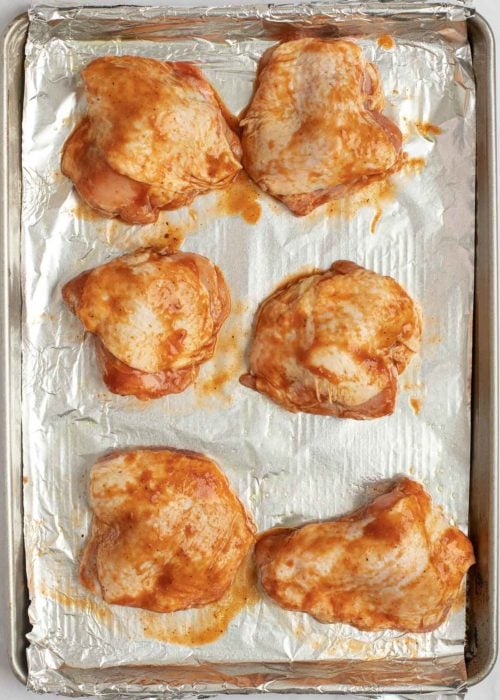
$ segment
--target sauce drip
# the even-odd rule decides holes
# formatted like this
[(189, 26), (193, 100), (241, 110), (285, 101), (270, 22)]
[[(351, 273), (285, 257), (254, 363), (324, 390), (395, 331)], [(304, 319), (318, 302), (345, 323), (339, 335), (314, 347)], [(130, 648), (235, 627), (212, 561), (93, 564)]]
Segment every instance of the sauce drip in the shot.
[(203, 398), (216, 396), (218, 401), (226, 399), (230, 400), (231, 396), (225, 394), (226, 385), (232, 381), (237, 382), (239, 377), (245, 370), (244, 355), (244, 348), (247, 341), (247, 331), (243, 330), (242, 317), (246, 309), (244, 302), (234, 302), (231, 315), (222, 328), (218, 339), (214, 356), (201, 371), (201, 377), (196, 381), (194, 388), (197, 396)]
[(100, 239), (110, 245), (119, 247), (123, 253), (130, 252), (139, 248), (150, 247), (160, 250), (177, 251), (182, 245), (186, 236), (198, 229), (198, 219), (196, 211), (189, 209), (183, 209), (178, 212), (160, 212), (158, 221), (152, 224), (133, 226), (124, 223), (117, 219), (106, 219), (100, 216), (100, 224), (93, 229), (98, 235)]
[(382, 48), (386, 50), (391, 50), (395, 47), (395, 43), (393, 38), (389, 35), (386, 34), (379, 37), (377, 41), (378, 45)]
[(164, 614), (141, 611), (141, 619), (144, 636), (164, 642), (192, 646), (207, 644), (216, 640), (225, 633), (231, 621), (245, 606), (255, 604), (259, 599), (259, 595), (256, 585), (257, 577), (251, 554), (242, 564), (231, 587), (219, 601), (201, 608)]
[(77, 610), (81, 611), (88, 616), (96, 619), (105, 624), (111, 623), (113, 617), (111, 608), (103, 601), (90, 594), (86, 597), (77, 597), (61, 591), (49, 589), (46, 585), (42, 585), (39, 590), (40, 594), (54, 601), (63, 607), (69, 610)]
[(419, 415), (421, 411), (422, 407), (422, 400), (416, 397), (410, 397), (409, 402), (412, 409), (415, 415)]
[(382, 214), (384, 204), (394, 200), (396, 190), (395, 185), (390, 179), (386, 178), (387, 179), (373, 180), (345, 197), (340, 199), (334, 200), (327, 205), (327, 213), (331, 216), (347, 219), (349, 220), (355, 217), (360, 209), (364, 207), (371, 207), (375, 209), (377, 218), (370, 228), (372, 234), (376, 225)]
[(378, 208), (371, 222), (370, 227), (370, 233), (375, 233), (375, 230), (378, 223), (382, 215), (382, 210)]
[(415, 122), (415, 125), (420, 134), (425, 138), (429, 138), (433, 136), (437, 136), (442, 133), (442, 129), (438, 126), (428, 122)]
[(238, 215), (245, 221), (250, 224), (255, 224), (260, 219), (261, 213), (261, 206), (258, 200), (260, 193), (258, 189), (244, 172), (240, 173), (230, 186), (218, 193), (217, 213), (221, 215)]
[[(397, 162), (390, 171), (366, 179), (358, 184), (356, 189), (346, 196), (330, 202), (326, 205), (326, 211), (328, 215), (350, 220), (356, 216), (360, 209), (368, 206), (376, 210), (370, 228), (372, 234), (382, 215), (385, 204), (394, 201), (397, 189), (392, 176), (400, 172), (406, 175), (418, 174), (426, 166), (426, 160), (420, 157), (410, 158), (407, 153), (403, 153)], [(323, 216), (325, 210), (321, 207), (318, 216)]]

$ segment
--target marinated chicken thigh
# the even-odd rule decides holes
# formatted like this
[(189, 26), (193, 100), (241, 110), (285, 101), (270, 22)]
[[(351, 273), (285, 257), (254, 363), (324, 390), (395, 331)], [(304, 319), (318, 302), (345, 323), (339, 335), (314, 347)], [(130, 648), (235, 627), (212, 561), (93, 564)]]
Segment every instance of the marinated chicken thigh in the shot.
[(142, 608), (159, 612), (169, 612), (202, 606), (220, 599), (230, 586), (241, 563), (246, 556), (254, 540), (254, 526), (244, 507), (232, 491), (228, 481), (214, 462), (200, 454), (164, 449), (141, 449), (115, 453), (100, 460), (93, 466), (90, 477), (90, 502), (93, 512), (92, 534), (83, 554), (80, 571), (81, 583), (109, 603)]
[(249, 373), (239, 379), (243, 384), (265, 394), (290, 411), (300, 411), (358, 419), (375, 418), (392, 413), (395, 406), (398, 374), (402, 373), (419, 347), (421, 332), (421, 318), (419, 308), (395, 280), (368, 270), (348, 261), (338, 261), (327, 271), (306, 275), (277, 290), (262, 303), (258, 312), (249, 360)]
[(382, 177), (397, 165), (401, 153), (402, 135), (397, 126), (382, 114), (384, 99), (378, 71), (373, 64), (367, 63), (359, 46), (349, 41), (305, 38), (279, 44), (266, 52), (261, 59), (255, 93), (248, 109), (241, 122), (242, 130), (243, 164), (252, 179), (265, 191), (282, 201), (295, 215), (304, 215), (325, 202), (342, 197), (373, 179)]
[(433, 630), (443, 622), (461, 591), (462, 579), (474, 561), (472, 544), (460, 530), (448, 524), (439, 508), (432, 505), (430, 497), (418, 482), (404, 478), (388, 492), (354, 513), (331, 521), (312, 523), (296, 529), (279, 528), (263, 534), (256, 545), (255, 556), (263, 589), (281, 606), (287, 609), (306, 612), (325, 623), (341, 622), (366, 630), (394, 629), (406, 632), (421, 632)]
[(62, 170), (73, 182), (81, 197), (92, 207), (106, 216), (117, 217), (128, 223), (147, 223), (157, 220), (159, 209), (172, 209), (190, 203), (197, 194), (227, 186), (241, 169), (241, 148), (239, 140), (226, 119), (224, 107), (211, 86), (195, 66), (181, 62), (165, 62), (134, 56), (107, 56), (93, 60), (82, 72), (89, 113), (68, 138), (63, 150)]
[(86, 329), (95, 335), (97, 355), (105, 383), (112, 392), (147, 399), (182, 391), (196, 378), (199, 365), (211, 357), (214, 351), (218, 332), (230, 309), (229, 291), (220, 270), (205, 257), (192, 253), (162, 253), (149, 249), (143, 249), (124, 255), (92, 270), (88, 270), (66, 284), (63, 289), (63, 299)]

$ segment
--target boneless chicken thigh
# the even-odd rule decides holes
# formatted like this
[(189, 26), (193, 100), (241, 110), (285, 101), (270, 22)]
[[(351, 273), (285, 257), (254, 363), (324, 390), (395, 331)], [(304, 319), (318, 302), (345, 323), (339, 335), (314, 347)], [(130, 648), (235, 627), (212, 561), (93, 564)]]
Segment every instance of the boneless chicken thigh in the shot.
[(96, 268), (86, 271), (66, 284), (63, 289), (63, 299), (86, 329), (95, 335), (97, 355), (105, 383), (112, 392), (147, 399), (182, 391), (196, 378), (199, 365), (211, 357), (214, 351), (218, 332), (230, 309), (229, 291), (220, 270), (205, 257), (192, 253), (163, 253), (150, 249), (141, 249), (136, 252), (124, 255)]
[(247, 386), (265, 394), (290, 411), (302, 411), (358, 419), (375, 418), (393, 413), (397, 392), (397, 379), (419, 348), (421, 332), (421, 315), (418, 307), (396, 281), (347, 261), (338, 261), (327, 271), (305, 275), (278, 289), (262, 303), (257, 314), (254, 337), (250, 348), (249, 372), (239, 380)]
[(157, 220), (159, 209), (173, 209), (189, 203), (197, 194), (227, 186), (241, 169), (241, 149), (239, 139), (226, 120), (224, 108), (212, 87), (194, 65), (181, 62), (166, 62), (135, 56), (106, 56), (94, 60), (82, 70), (88, 109), (87, 115), (65, 142), (62, 160), (62, 170), (73, 182), (81, 197), (92, 207), (106, 216), (119, 218), (128, 223), (147, 223)]
[(280, 605), (286, 609), (307, 612), (323, 623), (343, 622), (364, 630), (396, 629), (406, 632), (421, 632), (433, 630), (443, 622), (462, 589), (462, 579), (474, 561), (472, 545), (462, 532), (448, 523), (420, 484), (404, 477), (388, 492), (353, 514), (330, 521), (311, 523), (295, 529), (278, 528), (263, 534), (256, 545), (255, 556), (263, 589)]
[(282, 201), (295, 215), (305, 215), (321, 204), (343, 196), (373, 179), (382, 177), (395, 167), (400, 157), (402, 138), (399, 128), (382, 113), (384, 98), (378, 72), (375, 66), (364, 59), (362, 49), (355, 43), (339, 39), (331, 40), (304, 38), (283, 43), (271, 48), (264, 54), (260, 63), (255, 94), (241, 122), (244, 167), (255, 182), (265, 191)]
[(167, 449), (142, 449), (115, 453), (100, 460), (93, 466), (90, 478), (90, 502), (93, 512), (92, 533), (82, 558), (80, 576), (82, 583), (108, 603), (142, 608), (159, 612), (168, 612), (202, 606), (220, 599), (233, 582), (236, 573), (254, 540), (254, 526), (244, 507), (232, 491), (227, 480), (215, 463), (203, 455)]

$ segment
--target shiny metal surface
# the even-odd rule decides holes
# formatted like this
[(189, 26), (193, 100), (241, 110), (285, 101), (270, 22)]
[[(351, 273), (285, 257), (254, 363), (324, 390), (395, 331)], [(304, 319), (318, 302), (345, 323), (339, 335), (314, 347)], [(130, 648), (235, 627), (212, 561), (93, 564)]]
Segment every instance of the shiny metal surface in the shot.
[(474, 327), (471, 482), (469, 521), (470, 533), (478, 560), (469, 579), (467, 624), (468, 630), (468, 645), (466, 657), (469, 684), (479, 683), (493, 667), (498, 653), (499, 491), (499, 447), (498, 442), (499, 420), (499, 325), (498, 232), (497, 221), (498, 191), (495, 155), (497, 144), (495, 121), (495, 76), (494, 37), (488, 24), (479, 14), (468, 20), (469, 39), (471, 44), (476, 82), (476, 122), (477, 126), (476, 155), (476, 258)]
[[(497, 336), (496, 319), (490, 308), (496, 309), (496, 267), (493, 159), (491, 150), (491, 93), (482, 92), (491, 80), (491, 41), (483, 21), (477, 17), (469, 20), (478, 92), (478, 123), (485, 124), (478, 141), (478, 163), (485, 167), (478, 176), (476, 307), (476, 325), (474, 359), (473, 443), (471, 512), (470, 517), (471, 531), (479, 556), (477, 574), (473, 573), (469, 595), (469, 615), (470, 645), (468, 663), (470, 681), (477, 682), (488, 669), (496, 651), (495, 603), (496, 583), (496, 506), (497, 484), (495, 475), (497, 398), (495, 389)], [(8, 147), (4, 151), (4, 181), (3, 235), (4, 261), (9, 263), (6, 278), (12, 280), (4, 291), (4, 338), (9, 345), (5, 353), (11, 363), (5, 362), (6, 397), (12, 397), (5, 412), (6, 450), (7, 476), (10, 494), (9, 532), (11, 536), (11, 589), (13, 593), (13, 656), (18, 675), (23, 677), (24, 631), (26, 624), (26, 589), (20, 583), (24, 568), (22, 560), (19, 389), (15, 381), (19, 379), (19, 266), (19, 101), (21, 92), (22, 64), (21, 55), (26, 23), (22, 18), (13, 24), (4, 41), (4, 50), (8, 55), (5, 65), (3, 100), (8, 99), (11, 108), (1, 116), (9, 121), (3, 133), (10, 135)], [(196, 676), (195, 689), (187, 687), (179, 676), (179, 669), (152, 672), (150, 690), (159, 692), (166, 682), (173, 688), (194, 692), (217, 692), (245, 687), (263, 690), (314, 689), (321, 691), (344, 690), (359, 685), (355, 680), (363, 673), (372, 678), (371, 691), (396, 690), (385, 678), (373, 676), (362, 664), (342, 676), (326, 666), (323, 679), (316, 670), (314, 679), (309, 669), (298, 669), (294, 679), (286, 679), (287, 667), (276, 664), (274, 670), (262, 675), (262, 669), (250, 664), (227, 667), (220, 676), (215, 672), (212, 678)], [(424, 691), (423, 685), (405, 684), (404, 692)], [(144, 668), (128, 675), (129, 680), (143, 678)], [(85, 682), (75, 679), (73, 688), (85, 690)], [(91, 682), (92, 674), (86, 673), (87, 682)], [(120, 679), (116, 677), (116, 688), (120, 687)]]
[(29, 628), (27, 615), (28, 597), (25, 570), (23, 534), (21, 419), (21, 300), (20, 267), (21, 185), (21, 127), (24, 78), (24, 49), (28, 27), (28, 17), (25, 13), (13, 21), (2, 36), (1, 87), (1, 124), (2, 152), (0, 184), (1, 188), (1, 248), (2, 262), (0, 304), (1, 313), (0, 346), (3, 359), (1, 366), (2, 401), (0, 407), (0, 445), (7, 498), (5, 525), (9, 555), (8, 570), (10, 597), (10, 654), (13, 671), (24, 684), (27, 679), (26, 648), (25, 635)]

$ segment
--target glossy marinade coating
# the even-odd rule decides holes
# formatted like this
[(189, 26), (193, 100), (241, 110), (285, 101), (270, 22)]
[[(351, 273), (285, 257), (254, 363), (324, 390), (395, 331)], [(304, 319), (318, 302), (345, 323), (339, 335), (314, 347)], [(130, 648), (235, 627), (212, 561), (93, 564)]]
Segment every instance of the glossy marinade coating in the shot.
[(421, 316), (419, 308), (405, 291), (394, 279), (366, 269), (350, 261), (336, 261), (328, 271), (304, 275), (277, 290), (262, 303), (258, 312), (249, 357), (249, 373), (241, 378), (242, 383), (265, 394), (288, 410), (362, 419), (382, 417), (394, 411), (397, 393), (397, 380), (419, 348), (421, 332)]
[(90, 477), (90, 503), (93, 513), (92, 532), (81, 562), (80, 577), (84, 585), (109, 603), (142, 608), (159, 612), (169, 612), (202, 606), (220, 599), (232, 583), (238, 569), (254, 541), (254, 526), (244, 507), (233, 492), (226, 478), (214, 462), (203, 455), (169, 449), (141, 449), (114, 453), (100, 460), (93, 466)]
[(241, 169), (241, 149), (239, 139), (226, 118), (226, 111), (219, 98), (199, 69), (190, 63), (161, 61), (137, 56), (105, 56), (90, 62), (82, 72), (89, 113), (66, 140), (62, 158), (62, 172), (71, 178), (82, 199), (105, 216), (118, 217), (129, 223), (150, 223), (157, 219), (159, 209), (173, 209), (188, 204), (197, 194), (227, 186)]
[(196, 378), (199, 365), (212, 357), (220, 328), (230, 311), (229, 291), (221, 272), (210, 260), (197, 254), (180, 252), (171, 254), (150, 249), (139, 249), (79, 275), (64, 286), (62, 298), (88, 331), (96, 335), (96, 352), (105, 382), (110, 390), (120, 394), (132, 394), (144, 399), (182, 391)]
[(466, 535), (446, 521), (440, 509), (432, 504), (430, 497), (419, 483), (404, 477), (389, 491), (355, 513), (334, 520), (308, 524), (296, 529), (277, 528), (262, 535), (256, 546), (255, 555), (263, 588), (278, 604), (287, 609), (307, 612), (323, 623), (346, 623), (367, 631), (393, 629), (408, 632), (432, 631), (443, 622), (462, 591), (462, 581), (474, 558), (472, 546)]
[(382, 113), (384, 98), (377, 68), (365, 60), (361, 47), (351, 41), (305, 38), (283, 43), (269, 49), (261, 58), (255, 93), (241, 123), (242, 131), (243, 165), (254, 181), (265, 191), (284, 202), (295, 215), (305, 215), (321, 204), (344, 196), (375, 178), (379, 179), (396, 167), (401, 154), (402, 136), (399, 128)]

